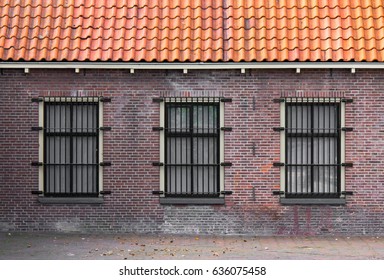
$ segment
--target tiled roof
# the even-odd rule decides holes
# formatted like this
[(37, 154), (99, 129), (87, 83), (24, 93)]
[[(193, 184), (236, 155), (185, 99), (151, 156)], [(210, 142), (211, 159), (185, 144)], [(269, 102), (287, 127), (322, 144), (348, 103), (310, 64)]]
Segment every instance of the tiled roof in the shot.
[(384, 61), (384, 13), (383, 0), (203, 0), (0, 0), (0, 61), (104, 61), (191, 62), (292, 61)]

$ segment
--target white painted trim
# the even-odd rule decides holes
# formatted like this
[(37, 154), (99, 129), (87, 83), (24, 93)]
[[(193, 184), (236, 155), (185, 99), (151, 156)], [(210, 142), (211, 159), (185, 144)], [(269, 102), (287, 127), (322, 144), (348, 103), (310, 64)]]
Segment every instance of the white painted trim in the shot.
[[(286, 160), (285, 155), (286, 150), (285, 147), (285, 131), (280, 131), (280, 162), (285, 163)], [(280, 168), (280, 191), (285, 191), (285, 183), (286, 185), (285, 179), (286, 167), (284, 166)], [(286, 110), (285, 102), (281, 102), (280, 105), (280, 127), (285, 127), (285, 108)], [(285, 197), (285, 193), (284, 195), (281, 195), (281, 197)]]
[[(220, 158), (220, 162), (225, 162), (225, 135), (224, 131), (220, 130), (220, 155), (219, 153)], [(225, 168), (224, 166), (220, 166), (220, 180), (219, 184), (220, 188), (220, 193), (225, 190)], [(219, 108), (220, 112), (220, 118), (219, 122), (220, 124), (220, 128), (225, 126), (225, 114), (224, 112), (225, 108), (225, 104), (224, 102), (220, 102)], [(224, 195), (220, 194), (220, 197), (224, 197)]]
[[(44, 130), (40, 130), (39, 133), (39, 154), (38, 159), (39, 157), (39, 162), (44, 162)], [(38, 187), (39, 191), (43, 192), (44, 190), (44, 166), (39, 166), (38, 185)], [(44, 102), (39, 102), (39, 121), (38, 119), (39, 126), (44, 128)]]
[[(159, 142), (160, 148), (159, 147), (160, 153), (160, 162), (166, 163), (165, 162), (165, 131), (161, 129), (160, 134), (160, 138)], [(165, 169), (164, 165), (159, 167), (160, 171), (160, 178), (159, 176), (160, 184), (160, 190), (164, 193), (159, 196), (161, 197), (165, 197)], [(165, 127), (165, 102), (160, 102), (160, 127), (166, 128)]]
[[(341, 163), (345, 163), (345, 131), (342, 131), (341, 129), (340, 136), (340, 142), (341, 140), (340, 147), (341, 151), (340, 152), (341, 160), (340, 158)], [(345, 167), (343, 166), (341, 166), (340, 179), (340, 186), (341, 192), (345, 191)], [(341, 112), (341, 127), (345, 127), (345, 106), (346, 106), (345, 102), (341, 102), (340, 108)], [(346, 196), (345, 195), (341, 195), (342, 198)]]
[[(104, 140), (103, 142), (104, 136), (104, 132), (103, 130), (99, 130), (99, 163), (102, 162), (103, 162), (104, 158)], [(104, 176), (103, 175), (104, 167), (103, 167), (99, 165), (98, 169), (99, 173), (98, 172), (99, 178), (99, 192), (103, 191), (103, 180)], [(104, 121), (103, 123), (104, 118), (103, 113), (103, 102), (98, 102), (99, 108), (99, 128), (104, 126)], [(103, 196), (101, 195), (99, 194), (99, 196)]]
[(384, 63), (380, 62), (238, 62), (219, 62), (215, 63), (211, 62), (183, 63), (177, 62), (173, 63), (167, 62), (162, 63), (140, 62), (135, 63), (131, 62), (0, 62), (0, 68), (7, 69), (20, 69), (24, 68), (33, 69), (106, 69), (132, 69), (145, 70), (166, 69), (193, 70), (216, 69), (299, 69), (380, 69), (384, 69)]

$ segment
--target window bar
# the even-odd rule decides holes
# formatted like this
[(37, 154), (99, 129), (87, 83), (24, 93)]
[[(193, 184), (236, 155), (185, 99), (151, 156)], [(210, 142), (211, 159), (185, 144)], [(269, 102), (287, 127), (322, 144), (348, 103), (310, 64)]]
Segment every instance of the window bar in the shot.
[[(218, 128), (216, 131), (217, 135), (216, 146), (216, 162), (214, 163), (220, 163), (222, 159), (219, 157), (221, 156), (220, 151), (221, 136), (222, 136), (219, 129), (220, 125), (220, 104), (217, 104), (215, 108), (216, 126)], [(220, 185), (220, 166), (219, 164), (216, 168), (216, 190), (219, 194), (221, 186)], [(224, 124), (224, 119), (223, 122)]]
[[(287, 105), (287, 112), (288, 114), (286, 123), (287, 125), (287, 130), (286, 135), (287, 135), (286, 139), (288, 147), (291, 147), (287, 150), (286, 155), (287, 153), (287, 163), (290, 164), (292, 160), (292, 141), (291, 137), (288, 137), (288, 132), (291, 132), (292, 122), (292, 107), (290, 103), (288, 107)], [(291, 166), (288, 166), (287, 169), (287, 183), (289, 180), (289, 184), (286, 184), (286, 188), (285, 192), (290, 194), (291, 190), (292, 174), (291, 170)]]
[[(88, 147), (89, 135), (88, 133), (90, 132), (89, 127), (89, 121), (88, 117), (89, 111), (89, 103), (85, 103), (86, 113), (86, 118), (85, 127), (87, 134), (86, 133), (85, 144), (86, 148), (85, 155), (85, 166), (82, 168), (85, 168), (86, 174), (86, 178), (85, 176), (86, 182), (86, 192), (89, 193), (89, 180), (88, 176), (89, 176), (88, 168), (89, 164), (88, 157), (89, 156), (88, 153), (89, 145)], [(82, 121), (83, 123), (83, 120)]]
[[(325, 194), (327, 189), (326, 182), (326, 166), (325, 166), (323, 167), (322, 168), (323, 174), (322, 178), (323, 182), (323, 190), (322, 194)], [(323, 149), (323, 163), (326, 164), (326, 143), (327, 137), (323, 137), (321, 138), (325, 140), (322, 141)], [(323, 134), (325, 133), (326, 121), (326, 103), (324, 103), (323, 107), (322, 105), (323, 111)]]
[[(191, 152), (190, 150), (191, 156), (191, 163), (192, 165), (190, 169), (191, 169), (191, 185), (190, 190), (191, 194), (193, 194), (195, 189), (194, 185), (195, 181), (194, 176), (195, 172), (195, 168), (193, 165), (195, 162), (194, 148), (193, 133), (195, 129), (194, 124), (194, 113), (196, 109), (197, 108), (193, 106), (189, 106), (189, 117), (190, 115), (189, 124), (189, 133)], [(197, 184), (196, 188), (198, 189), (199, 185), (199, 167), (196, 167), (196, 180)], [(197, 124), (197, 130), (198, 128), (198, 112), (196, 112)], [(197, 150), (198, 152), (199, 145), (198, 140), (197, 143)], [(196, 156), (197, 156), (198, 159), (198, 153)]]
[[(304, 137), (301, 137), (301, 141), (300, 139), (301, 145), (301, 165), (300, 169), (301, 177), (301, 193), (304, 193), (304, 167), (303, 163), (304, 151)], [(304, 130), (304, 120), (303, 122), (304, 116), (304, 107), (303, 100), (301, 97), (301, 134), (303, 134)]]
[[(53, 146), (54, 146), (53, 150), (53, 154), (54, 160), (53, 158), (53, 163), (56, 164), (56, 135), (55, 137), (56, 129), (56, 105), (54, 105), (52, 106), (53, 112), (53, 131), (54, 133), (52, 138), (51, 138), (53, 141)], [(57, 166), (55, 164), (53, 167), (53, 177), (54, 181), (53, 183), (54, 189), (55, 194), (57, 189), (56, 184), (56, 170)]]
[[(75, 153), (75, 160), (74, 157), (74, 153), (73, 149), (74, 145), (73, 140), (74, 142), (74, 136), (73, 138), (75, 124), (74, 121), (76, 119), (77, 122), (77, 110), (76, 113), (76, 117), (75, 119), (74, 116), (73, 99), (71, 96), (70, 111), (70, 160), (70, 193), (73, 193), (73, 188), (75, 184), (74, 181), (76, 177), (76, 186), (77, 184), (77, 180), (78, 176), (77, 167), (73, 165), (74, 161), (78, 162), (77, 161), (77, 157), (78, 157), (77, 153)], [(74, 170), (76, 175), (74, 178)]]
[[(175, 126), (173, 130), (174, 133), (178, 133), (179, 131), (179, 129), (177, 123), (178, 113), (177, 115), (178, 110), (179, 112), (181, 111), (180, 107), (175, 107), (175, 113), (174, 111), (175, 119)], [(175, 178), (175, 183), (174, 188), (176, 193), (178, 188), (177, 185), (179, 180), (178, 179), (178, 167), (174, 167), (173, 170)], [(177, 137), (174, 137), (174, 143), (175, 147), (174, 154), (174, 162), (177, 163), (178, 163), (177, 152)], [(181, 184), (180, 187), (181, 191), (183, 191), (183, 187)]]
[[(179, 161), (181, 164), (185, 163), (183, 161), (183, 153), (182, 149), (183, 145), (182, 146), (183, 138), (184, 137), (180, 137), (178, 140), (179, 144), (179, 150), (180, 152)], [(183, 133), (183, 112), (184, 107), (180, 107), (180, 113), (179, 117), (180, 119), (179, 132)], [(183, 186), (183, 172), (184, 168), (183, 165), (182, 165), (178, 168), (180, 168), (179, 176), (180, 180), (180, 186)]]
[[(317, 164), (319, 165), (317, 166), (318, 171), (317, 178), (318, 176), (317, 187), (317, 192), (319, 193), (321, 188), (320, 187), (320, 164), (321, 160), (320, 159), (320, 139), (318, 136), (317, 142), (318, 160)], [(317, 127), (317, 131), (315, 132), (319, 133), (320, 123), (320, 107), (318, 103), (317, 108), (317, 112), (318, 116), (317, 120), (318, 124)]]
[[(66, 167), (64, 166), (66, 165), (62, 165), (62, 141), (65, 136), (60, 136), (58, 137), (59, 143), (59, 165), (59, 182), (60, 190), (61, 192), (64, 187), (64, 193), (65, 191), (65, 186), (63, 186), (61, 178), (62, 178), (62, 166)], [(59, 122), (58, 126), (60, 134), (62, 131), (62, 112), (63, 106), (59, 105), (58, 106), (58, 116)]]
[[(298, 161), (298, 135), (298, 107), (299, 107), (296, 102), (295, 107), (295, 162), (297, 165)], [(299, 166), (295, 165), (295, 192), (297, 195), (298, 191), (298, 167)]]
[[(168, 136), (170, 125), (168, 121), (169, 117), (169, 106), (168, 108), (165, 104), (164, 106), (165, 107), (164, 110), (165, 114), (164, 123), (165, 128), (164, 131), (164, 146), (165, 144), (164, 151), (164, 158), (165, 162), (166, 163), (170, 162), (168, 160), (168, 146), (169, 138)], [(164, 168), (164, 187), (165, 193), (169, 192), (169, 188), (168, 183), (169, 180), (168, 175), (169, 169), (166, 164), (165, 164)]]
[[(171, 178), (170, 191), (172, 192), (176, 192), (177, 188), (176, 183), (177, 183), (176, 178), (176, 174), (177, 174), (175, 166), (169, 169), (170, 176), (172, 174)], [(176, 107), (170, 107), (170, 110), (169, 108), (171, 115), (173, 111), (173, 115), (170, 116), (174, 119), (173, 126), (171, 120), (170, 125), (171, 130), (170, 133), (172, 133), (175, 131), (176, 127), (176, 117), (177, 111)], [(171, 157), (170, 160), (171, 162), (175, 162), (176, 158), (175, 157), (176, 141), (176, 137), (173, 135), (172, 134), (173, 137), (169, 140), (172, 140), (170, 144), (172, 144), (172, 145), (170, 153)]]
[(309, 161), (311, 164), (311, 177), (310, 175), (311, 181), (311, 194), (315, 193), (314, 192), (315, 171), (315, 169), (313, 165), (315, 162), (315, 154), (314, 139), (313, 134), (314, 136), (314, 110), (315, 108), (312, 102), (310, 106), (311, 122), (310, 132), (311, 130), (311, 160)]
[[(83, 143), (83, 137), (79, 136), (81, 137), (76, 137), (78, 141), (80, 138), (80, 153), (81, 157), (80, 162), (80, 169), (81, 173), (80, 177), (81, 181), (80, 186), (77, 186), (76, 191), (77, 192), (82, 192), (84, 183), (85, 183), (84, 176), (85, 171), (84, 170), (84, 166)], [(80, 112), (80, 120), (76, 119), (77, 123), (79, 126), (77, 130), (77, 133), (81, 133), (84, 131), (83, 122), (83, 109), (81, 109)], [(80, 104), (76, 104), (79, 105), (81, 106), (77, 106), (77, 111), (84, 106), (83, 102), (83, 98), (80, 99)]]
[[(201, 140), (203, 147), (199, 156), (201, 156), (202, 157), (199, 162), (203, 162), (201, 163), (205, 164), (206, 142), (206, 138), (201, 138)], [(201, 125), (201, 129), (200, 131), (201, 133), (205, 133), (205, 122), (204, 124), (205, 118), (205, 107), (207, 106), (201, 106), (201, 111), (202, 115), (201, 124), (200, 123), (199, 126)], [(203, 172), (202, 181), (203, 186), (202, 189), (204, 193), (206, 189), (206, 175), (207, 171), (205, 166), (202, 167)], [(207, 151), (209, 154), (209, 144), (208, 147)], [(199, 191), (198, 189), (197, 194)]]
[[(68, 133), (67, 122), (68, 124), (68, 108), (67, 104), (64, 108), (64, 129), (65, 133)], [(64, 142), (65, 147), (64, 148), (64, 163), (67, 164), (68, 163), (67, 152), (68, 137), (64, 137), (65, 141)], [(64, 186), (66, 190), (67, 188), (68, 181), (67, 176), (67, 172), (68, 166), (66, 165), (64, 167)]]
[[(208, 126), (208, 133), (211, 133), (210, 128), (210, 113), (211, 105), (207, 106), (208, 112), (207, 111), (208, 116), (207, 120)], [(212, 163), (210, 161), (211, 146), (210, 139), (211, 139), (209, 136), (208, 141), (208, 164)], [(210, 191), (210, 182), (211, 178), (210, 173), (211, 166), (208, 166), (208, 186), (207, 193), (211, 192)]]
[[(328, 119), (329, 117), (328, 124), (328, 130), (329, 134), (333, 133), (331, 130), (331, 117), (332, 111), (334, 108), (334, 107), (331, 103), (331, 101), (333, 100), (329, 99), (329, 107), (328, 105), (329, 110), (329, 114)], [(333, 139), (333, 137), (329, 137), (328, 142), (328, 163), (330, 164), (332, 163), (331, 160), (332, 153), (331, 152), (331, 139)], [(331, 167), (329, 164), (328, 170), (328, 178), (329, 192), (327, 193), (331, 194), (332, 193), (331, 186)]]
[(45, 147), (44, 156), (44, 167), (43, 165), (44, 171), (44, 193), (48, 193), (48, 188), (47, 188), (49, 184), (48, 184), (49, 172), (47, 164), (48, 162), (47, 155), (48, 157), (48, 151), (50, 151), (50, 144), (47, 140), (47, 133), (49, 128), (48, 121), (49, 117), (48, 116), (48, 108), (49, 108), (47, 104), (44, 104), (44, 128), (44, 143)]

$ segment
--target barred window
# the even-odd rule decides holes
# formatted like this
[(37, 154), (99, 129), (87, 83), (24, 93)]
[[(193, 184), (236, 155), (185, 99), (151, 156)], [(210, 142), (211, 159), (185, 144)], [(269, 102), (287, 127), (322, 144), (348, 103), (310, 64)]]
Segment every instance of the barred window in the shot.
[(47, 99), (44, 103), (44, 160), (43, 164), (44, 168), (44, 196), (98, 196), (99, 192), (99, 128), (99, 104), (97, 99), (92, 98), (74, 99), (76, 98), (64, 99)]
[(300, 103), (292, 102), (286, 104), (286, 128), (285, 132), (286, 142), (286, 184), (285, 191), (286, 197), (336, 197), (340, 196), (340, 169), (341, 165), (340, 152), (340, 103)]
[(167, 102), (165, 106), (165, 122), (166, 126), (165, 133), (165, 193), (167, 197), (176, 196), (214, 197), (220, 195), (220, 133), (219, 112), (220, 108), (219, 103), (177, 103)]
[(329, 203), (333, 204), (344, 203), (345, 193), (345, 169), (345, 130), (345, 98), (337, 97), (289, 97), (282, 99), (281, 106), (281, 150), (280, 157), (282, 166), (280, 172), (281, 186), (280, 191), (282, 203)]

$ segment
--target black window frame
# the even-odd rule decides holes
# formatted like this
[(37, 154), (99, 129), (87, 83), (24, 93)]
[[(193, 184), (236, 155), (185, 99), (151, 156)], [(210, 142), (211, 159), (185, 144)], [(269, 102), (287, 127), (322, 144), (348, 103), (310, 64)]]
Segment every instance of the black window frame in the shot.
[[(44, 133), (43, 137), (44, 141), (43, 150), (43, 169), (44, 177), (43, 192), (45, 197), (98, 197), (100, 188), (99, 183), (99, 143), (100, 139), (99, 122), (99, 101), (92, 98), (71, 98), (53, 99), (48, 99), (44, 101), (44, 116), (43, 120), (44, 124)], [(48, 139), (51, 137), (69, 137), (69, 156), (70, 158), (69, 163), (49, 163), (49, 151)], [(74, 147), (73, 143), (75, 137), (86, 137), (87, 141), (91, 137), (95, 138), (94, 163), (89, 163), (87, 158), (87, 163), (75, 163), (73, 157)], [(74, 192), (73, 188), (74, 184), (74, 180), (73, 171), (76, 166), (95, 166), (93, 175), (95, 183), (94, 191), (90, 191), (84, 192)], [(94, 106), (94, 110), (95, 114), (94, 119), (94, 127), (89, 131), (75, 131), (75, 128), (73, 118), (73, 110), (74, 106)], [(51, 166), (67, 166), (69, 169), (69, 190), (65, 190), (65, 192), (56, 192), (54, 186), (49, 186), (48, 177), (50, 176), (48, 169)], [(48, 106), (69, 106), (70, 127), (58, 127), (49, 128)], [(88, 176), (88, 170), (86, 175), (81, 170), (81, 182), (83, 181), (82, 176)], [(81, 121), (83, 118), (83, 108), (81, 111)], [(56, 153), (56, 147), (53, 147), (54, 153)], [(81, 144), (81, 150), (83, 150), (83, 144)], [(81, 161), (83, 161), (83, 154), (81, 157)], [(66, 145), (64, 149), (66, 155)], [(62, 109), (60, 109), (60, 114), (62, 113)], [(88, 114), (87, 116), (87, 124), (88, 122)], [(54, 128), (54, 132), (50, 130)], [(61, 169), (59, 175), (61, 177)], [(56, 176), (55, 171), (53, 176)]]
[[(220, 102), (204, 101), (199, 101), (189, 101), (185, 102), (173, 101), (165, 102), (165, 113), (164, 121), (165, 119), (164, 146), (165, 155), (164, 170), (164, 193), (165, 197), (176, 198), (215, 198), (220, 196), (220, 174), (221, 170), (220, 159), (220, 136)], [(209, 164), (201, 164), (195, 163), (195, 159), (193, 158), (194, 138), (203, 138), (205, 137), (214, 137), (216, 140), (216, 158), (215, 163)], [(190, 147), (191, 163), (187, 164), (170, 164), (168, 157), (168, 138), (190, 138)], [(169, 190), (168, 183), (169, 178), (168, 175), (168, 168), (174, 166), (186, 166), (191, 168), (190, 180), (191, 192), (174, 192)], [(216, 167), (216, 186), (213, 186), (216, 192), (196, 193), (194, 189), (193, 190), (194, 167)], [(208, 133), (198, 133), (194, 132), (193, 120), (194, 108), (198, 106), (213, 106), (216, 111), (216, 122), (214, 127), (202, 128), (209, 130)], [(173, 132), (169, 126), (168, 128), (169, 120), (169, 108), (180, 108), (189, 108), (189, 131), (181, 131)], [(208, 178), (210, 176), (208, 168)], [(211, 134), (210, 130), (214, 130)]]
[[(342, 190), (341, 189), (341, 170), (342, 166), (341, 159), (341, 121), (342, 117), (341, 102), (339, 102), (333, 98), (323, 98), (323, 101), (314, 101), (310, 99), (305, 101), (297, 97), (294, 101), (286, 101), (285, 106), (285, 128), (284, 132), (285, 142), (285, 184), (284, 188), (285, 198), (302, 198), (315, 199), (340, 198)], [(315, 163), (314, 148), (314, 139), (324, 137), (335, 138), (337, 150), (336, 154), (337, 158), (335, 164), (325, 164)], [(289, 138), (300, 138), (306, 138), (310, 140), (310, 149), (311, 155), (309, 164), (289, 164), (290, 159)], [(289, 106), (310, 107), (311, 121), (309, 131), (298, 133), (296, 127), (296, 132), (292, 132), (295, 128), (289, 127)], [(314, 110), (315, 106), (334, 106), (336, 110), (335, 117), (336, 117), (334, 129), (328, 128), (324, 128), (324, 130), (328, 130), (329, 133), (321, 133), (319, 128), (315, 128), (314, 121)], [(296, 168), (296, 180), (297, 178), (297, 167), (305, 168), (304, 167), (310, 168), (310, 192), (305, 193), (301, 192), (292, 192), (292, 185), (289, 186), (288, 182), (292, 183), (293, 180), (288, 180), (288, 176), (290, 176), (289, 168)], [(336, 184), (334, 187), (335, 191), (333, 192), (322, 193), (314, 191), (314, 186), (315, 174), (314, 169), (318, 168), (317, 175), (319, 181), (320, 175), (319, 171), (321, 167), (329, 169), (329, 191), (331, 188), (331, 180), (330, 178), (331, 168), (336, 168)], [(325, 159), (325, 149), (323, 146), (323, 159)], [(320, 153), (320, 146), (318, 146), (316, 150)], [(331, 114), (329, 114), (329, 122), (331, 122)], [(302, 115), (302, 128), (304, 120)], [(302, 187), (304, 182), (300, 177), (302, 185)], [(316, 158), (320, 161), (320, 155)], [(302, 150), (301, 155), (305, 154)], [(325, 113), (323, 117), (325, 118)]]

